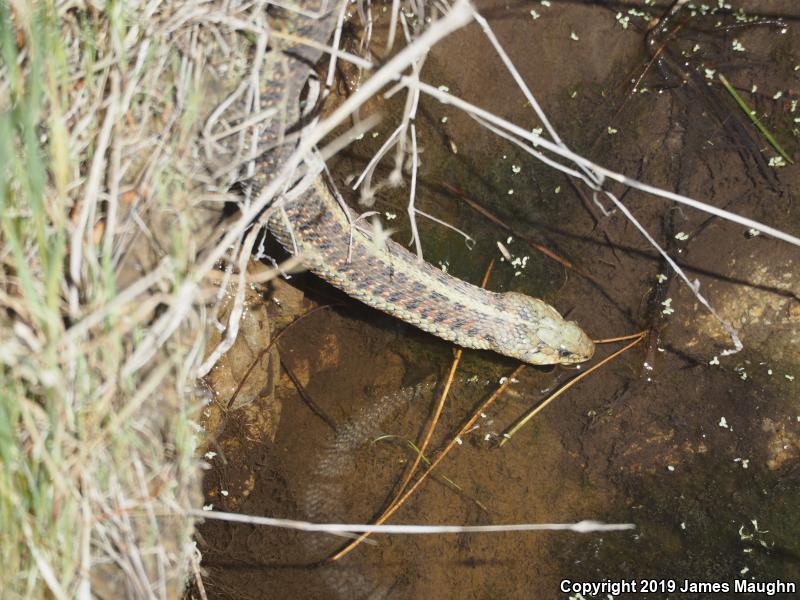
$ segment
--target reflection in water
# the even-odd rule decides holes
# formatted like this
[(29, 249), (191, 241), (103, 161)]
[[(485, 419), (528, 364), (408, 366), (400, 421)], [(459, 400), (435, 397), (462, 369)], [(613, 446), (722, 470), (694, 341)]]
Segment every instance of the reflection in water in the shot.
[[(318, 522), (362, 523), (373, 520), (392, 499), (407, 463), (415, 458), (405, 440), (415, 444), (439, 389), (434, 383), (423, 383), (404, 388), (362, 408), (354, 417), (338, 428), (333, 440), (320, 451), (313, 465), (304, 499), (308, 519)], [(337, 596), (343, 598), (365, 597), (374, 598), (404, 597), (412, 582), (408, 581), (408, 557), (398, 554), (403, 545), (395, 545), (396, 550), (392, 551), (392, 539), (383, 538), (376, 540), (380, 547), (376, 549), (375, 540), (368, 540), (363, 550), (354, 552), (335, 564), (320, 568), (323, 578)], [(463, 405), (469, 406), (479, 401), (486, 387), (473, 383), (455, 384), (451, 394)], [(315, 549), (321, 559), (331, 555), (346, 542), (336, 538), (318, 538)], [(392, 439), (377, 439), (389, 435)]]

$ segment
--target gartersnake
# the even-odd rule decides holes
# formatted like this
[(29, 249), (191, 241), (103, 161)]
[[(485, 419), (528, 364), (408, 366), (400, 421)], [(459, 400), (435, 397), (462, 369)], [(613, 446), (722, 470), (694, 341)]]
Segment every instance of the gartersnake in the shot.
[[(318, 177), (306, 190), (274, 212), (268, 222), (269, 229), (289, 252), (299, 252), (305, 266), (314, 273), (358, 300), (444, 339), (466, 348), (487, 349), (533, 364), (567, 364), (586, 361), (594, 353), (594, 344), (576, 323), (564, 320), (556, 310), (543, 301), (513, 292), (495, 293), (455, 278), (423, 261), (392, 240), (376, 245), (367, 233), (355, 227), (336, 199), (326, 178)], [(287, 130), (301, 127), (300, 101), (302, 90), (322, 52), (307, 44), (290, 44), (269, 52), (269, 80), (262, 92), (262, 104), (280, 108), (283, 118), (275, 119), (261, 138), (266, 146), (274, 148), (259, 158), (255, 183), (260, 186), (267, 182), (280, 163), (294, 148), (289, 144), (278, 144)], [(305, 17), (297, 11), (272, 7), (270, 24), (301, 38), (325, 43), (332, 33), (334, 21), (330, 13), (319, 18)], [(310, 3), (304, 0), (301, 5), (307, 10)]]

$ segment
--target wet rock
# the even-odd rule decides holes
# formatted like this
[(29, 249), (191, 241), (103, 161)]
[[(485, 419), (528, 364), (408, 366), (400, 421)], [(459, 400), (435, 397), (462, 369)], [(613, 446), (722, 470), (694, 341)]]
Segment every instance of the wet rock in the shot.
[[(793, 278), (794, 268), (785, 256), (785, 248), (776, 248), (772, 256), (766, 251), (755, 253), (738, 251), (742, 256), (730, 263), (729, 276), (742, 282), (736, 285), (711, 283), (701, 291), (708, 297), (720, 316), (734, 326), (746, 349), (754, 352), (771, 364), (791, 365), (800, 363), (800, 304), (796, 298), (797, 292)], [(667, 336), (687, 348), (703, 362), (707, 361), (723, 347), (732, 347), (728, 333), (714, 316), (694, 301), (693, 305), (684, 302), (677, 305), (675, 317), (680, 324), (679, 331), (672, 330)], [(683, 299), (691, 302), (689, 292), (682, 287), (678, 293)]]
[[(270, 348), (271, 328), (265, 299), (258, 293), (248, 288), (245, 295), (244, 306), (236, 342), (220, 359), (206, 378), (206, 382), (211, 389), (215, 400), (205, 412), (205, 426), (210, 432), (216, 430), (225, 412), (232, 410), (243, 410), (248, 432), (255, 439), (274, 439), (281, 413), (280, 403), (275, 399), (274, 389), (279, 376), (280, 362), (276, 347)], [(233, 297), (226, 300), (220, 311), (219, 321), (225, 323), (233, 306)], [(215, 329), (209, 341), (209, 350), (214, 349), (225, 333)]]
[(269, 281), (267, 288), (267, 295), (269, 299), (269, 314), (275, 330), (279, 330), (312, 308), (311, 303), (307, 300), (303, 291), (281, 278)]

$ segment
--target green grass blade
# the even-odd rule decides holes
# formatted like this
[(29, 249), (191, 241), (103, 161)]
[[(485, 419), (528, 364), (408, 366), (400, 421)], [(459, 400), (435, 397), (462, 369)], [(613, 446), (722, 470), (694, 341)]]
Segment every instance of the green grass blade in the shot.
[(736, 91), (727, 79), (721, 73), (717, 75), (723, 85), (751, 121), (779, 154), (790, 164), (795, 164), (782, 147), (758, 118), (755, 111), (750, 109), (743, 99)]

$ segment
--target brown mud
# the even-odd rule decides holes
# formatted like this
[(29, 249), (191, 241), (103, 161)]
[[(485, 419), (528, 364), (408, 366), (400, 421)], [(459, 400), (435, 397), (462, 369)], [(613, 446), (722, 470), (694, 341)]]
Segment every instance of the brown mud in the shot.
[[(723, 357), (732, 343), (723, 329), (619, 211), (604, 217), (583, 187), (581, 198), (566, 178), (488, 132), (459, 111), (424, 97), (418, 122), (421, 151), (419, 206), (470, 233), (477, 244), (469, 251), (458, 234), (421, 220), (425, 258), (476, 284), (501, 241), (517, 260), (497, 262), (488, 287), (542, 296), (598, 339), (651, 329), (649, 340), (557, 400), (500, 450), (485, 442), (576, 371), (528, 367), (439, 469), (462, 489), (430, 480), (391, 522), (420, 524), (557, 523), (588, 519), (636, 524), (636, 531), (598, 534), (550, 533), (375, 537), (335, 564), (320, 563), (345, 541), (327, 536), (212, 521), (200, 525), (198, 539), (208, 598), (566, 598), (558, 582), (633, 579), (800, 581), (800, 286), (796, 264), (800, 250), (691, 209), (610, 185), (739, 334), (745, 350)], [(651, 183), (799, 234), (798, 165), (769, 166), (776, 152), (706, 69), (724, 73), (794, 159), (800, 159), (796, 103), (800, 98), (800, 18), (795, 2), (733, 3), (754, 15), (767, 10), (767, 24), (740, 26), (730, 11), (685, 19), (673, 35), (652, 37), (671, 61), (652, 66), (631, 92), (649, 59), (646, 20), (634, 16), (622, 27), (630, 3), (554, 2), (548, 7), (538, 3), (486, 3), (480, 8), (566, 143), (598, 163)], [(280, 360), (291, 373), (260, 396), (272, 398), (269, 436), (253, 433), (254, 416), (243, 409), (210, 410), (206, 501), (214, 509), (322, 522), (367, 522), (383, 508), (411, 455), (403, 440), (418, 441), (452, 359), (452, 346), (349, 299), (311, 276), (301, 275), (262, 294), (276, 331), (315, 306), (331, 305), (295, 323), (277, 343)], [(471, 26), (432, 51), (423, 74), (426, 80), (529, 129), (541, 126), (477, 27)], [(453, 397), (448, 402), (433, 447), (443, 444), (516, 363), (488, 353), (466, 352)], [(447, 186), (456, 188), (526, 235), (593, 275), (590, 281), (536, 252), (468, 207)], [(396, 124), (386, 117), (374, 138), (369, 134), (330, 166), (341, 187), (362, 168)], [(395, 240), (409, 239), (404, 223), (407, 188), (378, 193), (376, 209), (399, 216), (383, 224), (398, 229)], [(664, 1), (661, 9), (635, 4), (655, 17), (663, 13)], [(714, 594), (671, 594), (686, 599)]]

